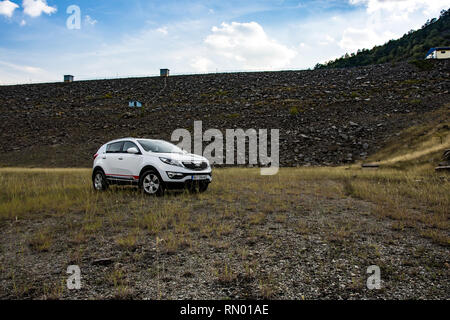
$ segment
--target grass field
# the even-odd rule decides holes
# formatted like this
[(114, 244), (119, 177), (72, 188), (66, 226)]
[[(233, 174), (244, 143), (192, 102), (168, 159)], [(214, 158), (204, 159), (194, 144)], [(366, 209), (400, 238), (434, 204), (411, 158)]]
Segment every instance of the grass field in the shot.
[[(356, 166), (329, 168), (282, 168), (276, 176), (261, 176), (258, 169), (235, 168), (214, 170), (214, 180), (206, 193), (172, 192), (161, 198), (146, 197), (133, 187), (114, 187), (103, 193), (94, 192), (91, 185), (91, 171), (87, 169), (34, 169), (0, 168), (0, 225), (1, 231), (0, 298), (141, 298), (158, 299), (189, 298), (259, 298), (294, 299), (327, 298), (449, 298), (449, 235), (450, 179), (447, 173), (436, 174), (431, 165), (423, 165), (407, 171), (396, 169), (362, 170)], [(82, 290), (68, 290), (65, 283), (67, 265), (79, 264), (82, 274)], [(368, 290), (365, 285), (368, 265), (379, 265), (382, 271), (382, 290)]]
[[(380, 164), (379, 170), (361, 169), (359, 164), (343, 167), (281, 168), (276, 176), (261, 176), (259, 169), (241, 168), (214, 169), (213, 182), (206, 193), (171, 192), (160, 198), (144, 196), (134, 187), (112, 187), (106, 192), (94, 192), (91, 183), (91, 169), (0, 168), (0, 299), (231, 299), (353, 299), (376, 298), (405, 299), (448, 299), (450, 290), (449, 232), (450, 174), (433, 171), (444, 150), (450, 148), (450, 126), (447, 105), (433, 115), (428, 123), (411, 127), (395, 136), (380, 150), (366, 161)], [(366, 285), (367, 268), (372, 265), (380, 266), (382, 286), (380, 290), (369, 290)], [(81, 270), (81, 290), (69, 290), (66, 285), (68, 265), (78, 265)]]

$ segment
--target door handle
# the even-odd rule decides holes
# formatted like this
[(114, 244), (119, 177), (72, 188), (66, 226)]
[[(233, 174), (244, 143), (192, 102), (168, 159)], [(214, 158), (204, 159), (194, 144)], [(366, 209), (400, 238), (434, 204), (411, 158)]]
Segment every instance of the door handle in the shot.
[(123, 160), (123, 158), (121, 157), (119, 157), (118, 160)]
[(106, 156), (103, 156), (102, 159), (106, 159)]

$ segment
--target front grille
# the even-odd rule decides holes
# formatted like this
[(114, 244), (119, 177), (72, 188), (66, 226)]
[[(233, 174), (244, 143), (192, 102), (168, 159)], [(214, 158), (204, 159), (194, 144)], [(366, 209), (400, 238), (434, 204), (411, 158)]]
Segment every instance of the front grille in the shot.
[(196, 170), (198, 170), (197, 171), (206, 169), (208, 167), (207, 162), (203, 162), (205, 161), (201, 162), (183, 162), (183, 164), (187, 169)]

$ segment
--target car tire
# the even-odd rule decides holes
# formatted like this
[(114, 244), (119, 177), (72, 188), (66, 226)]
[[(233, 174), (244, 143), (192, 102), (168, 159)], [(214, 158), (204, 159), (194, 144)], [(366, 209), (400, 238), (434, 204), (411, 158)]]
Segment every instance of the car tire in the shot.
[(188, 192), (192, 194), (197, 193), (197, 189), (196, 182), (194, 181), (189, 180), (186, 184), (186, 186), (185, 186)]
[(209, 182), (204, 181), (200, 181), (199, 184), (199, 192), (201, 193), (205, 192), (208, 188), (209, 184)]
[(156, 171), (152, 170), (149, 170), (144, 172), (141, 176), (139, 183), (140, 188), (144, 194), (149, 195), (163, 196), (164, 192), (164, 184), (160, 176)]
[(92, 177), (92, 179), (94, 190), (99, 191), (104, 191), (108, 189), (108, 182), (105, 175), (103, 171), (99, 169), (97, 169), (94, 173)]

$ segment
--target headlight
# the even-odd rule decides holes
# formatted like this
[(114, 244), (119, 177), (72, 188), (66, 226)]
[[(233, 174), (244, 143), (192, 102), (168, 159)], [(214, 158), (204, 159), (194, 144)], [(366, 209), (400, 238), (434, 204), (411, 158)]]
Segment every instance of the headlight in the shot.
[(169, 178), (172, 179), (181, 179), (185, 176), (184, 175), (183, 173), (173, 172), (166, 172)]
[(183, 167), (182, 163), (180, 161), (172, 159), (162, 157), (158, 158), (163, 162), (170, 165), (176, 166)]

